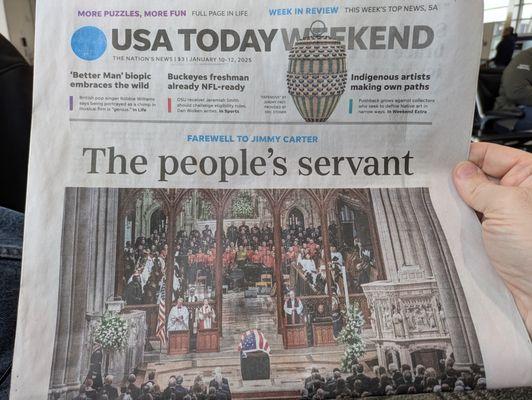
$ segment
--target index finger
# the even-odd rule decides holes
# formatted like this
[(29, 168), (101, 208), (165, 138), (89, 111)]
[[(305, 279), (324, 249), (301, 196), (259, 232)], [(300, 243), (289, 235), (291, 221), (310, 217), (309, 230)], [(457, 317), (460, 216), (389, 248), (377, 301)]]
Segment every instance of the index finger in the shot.
[(506, 175), (512, 168), (519, 164), (527, 164), (532, 165), (532, 155), (523, 151), (504, 146), (488, 143), (481, 142), (472, 144), (470, 150), (469, 160), (475, 164), (484, 171), (488, 175), (500, 179)]

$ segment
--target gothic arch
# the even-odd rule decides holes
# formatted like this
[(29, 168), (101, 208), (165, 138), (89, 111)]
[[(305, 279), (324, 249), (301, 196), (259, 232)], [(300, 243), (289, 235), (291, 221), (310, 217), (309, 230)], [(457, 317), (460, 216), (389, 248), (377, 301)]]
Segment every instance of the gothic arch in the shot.
[(164, 213), (164, 211), (163, 207), (159, 204), (154, 202), (148, 210), (146, 210), (144, 218), (146, 218), (145, 219), (144, 223), (146, 227), (150, 227), (149, 232), (148, 230), (147, 234), (150, 234), (152, 223), (152, 219), (155, 213), (156, 212), (160, 210), (160, 211)]
[(296, 205), (291, 205), (286, 211), (282, 217), (283, 225), (291, 225), (297, 223), (301, 223), (302, 226), (305, 226), (305, 223), (308, 224), (310, 219), (308, 214), (304, 208)]
[(342, 201), (348, 205), (364, 213), (367, 217), (370, 231), (371, 241), (375, 257), (375, 261), (378, 272), (378, 280), (383, 280), (387, 279), (383, 258), (382, 250), (378, 233), (375, 216), (375, 212), (371, 198), (369, 189), (338, 189), (333, 191), (328, 197), (327, 203), (327, 208), (331, 208), (329, 205), (338, 200)]

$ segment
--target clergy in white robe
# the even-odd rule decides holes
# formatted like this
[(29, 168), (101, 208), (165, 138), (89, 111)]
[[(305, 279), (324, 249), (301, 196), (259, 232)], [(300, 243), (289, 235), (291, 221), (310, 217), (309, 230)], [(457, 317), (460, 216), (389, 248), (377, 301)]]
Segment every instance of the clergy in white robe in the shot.
[(310, 254), (306, 254), (305, 258), (300, 260), (300, 263), (304, 271), (312, 274), (316, 274), (317, 272), (316, 265), (314, 261), (310, 256)]
[(185, 331), (189, 329), (189, 312), (186, 306), (183, 305), (183, 300), (180, 298), (175, 306), (171, 309), (168, 320), (167, 332), (178, 331)]
[(199, 310), (199, 329), (201, 330), (212, 329), (214, 325), (215, 321), (215, 312), (213, 308), (209, 303), (208, 299), (204, 299), (202, 307)]

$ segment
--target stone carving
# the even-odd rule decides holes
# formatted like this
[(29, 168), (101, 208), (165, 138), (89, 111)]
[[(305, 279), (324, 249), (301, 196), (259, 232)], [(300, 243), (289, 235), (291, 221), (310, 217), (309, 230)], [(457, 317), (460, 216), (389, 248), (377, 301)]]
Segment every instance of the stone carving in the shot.
[(417, 265), (403, 265), (398, 272), (400, 282), (408, 282), (421, 281), (425, 279), (425, 273), (421, 267)]
[(421, 339), (426, 349), (451, 349), (451, 341), (447, 329), (441, 327), (445, 325), (445, 316), (442, 311), (439, 295), (438, 287), (434, 278), (419, 279), (423, 276), (423, 271), (417, 267), (408, 266), (400, 271), (402, 282), (375, 282), (362, 286), (368, 301), (368, 305), (372, 313), (373, 341), (376, 345), (378, 356), (382, 362), (386, 357), (385, 347), (389, 350), (389, 354), (400, 354), (400, 359), (406, 361), (411, 359), (410, 355), (415, 351), (414, 346), (419, 344)]
[(403, 323), (403, 317), (399, 309), (397, 307), (392, 317), (394, 329), (395, 336), (401, 338), (405, 337), (405, 331)]
[(441, 323), (442, 325), (443, 332), (447, 334), (448, 332), (446, 321), (445, 313), (444, 312), (440, 305), (438, 305), (439, 311), (438, 315)]

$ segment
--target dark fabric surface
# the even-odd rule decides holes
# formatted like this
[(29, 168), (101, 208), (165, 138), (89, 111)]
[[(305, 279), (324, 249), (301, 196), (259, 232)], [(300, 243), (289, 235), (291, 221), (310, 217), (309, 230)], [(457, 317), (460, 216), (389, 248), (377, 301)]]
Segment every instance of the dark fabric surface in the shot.
[(0, 400), (8, 399), (9, 384), (10, 376), (10, 368), (13, 355), (13, 350), (17, 312), (17, 308), (20, 279), (20, 273), (22, 249), (23, 225), (23, 215), (0, 207)]
[(27, 173), (32, 105), (32, 82), (33, 70), (7, 39), (0, 35), (0, 129), (2, 144), (0, 148), (0, 166), (2, 173), (2, 189), (0, 196), (0, 206), (23, 212), (25, 203)]

